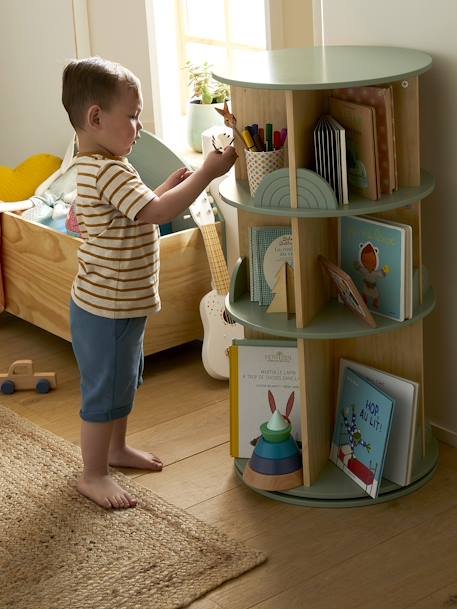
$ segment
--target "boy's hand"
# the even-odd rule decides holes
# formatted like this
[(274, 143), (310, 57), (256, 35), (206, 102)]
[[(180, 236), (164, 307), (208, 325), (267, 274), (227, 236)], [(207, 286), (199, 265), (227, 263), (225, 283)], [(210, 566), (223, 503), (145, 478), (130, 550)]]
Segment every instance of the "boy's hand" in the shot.
[(238, 156), (234, 147), (228, 145), (222, 153), (212, 150), (207, 156), (203, 164), (202, 169), (207, 172), (212, 176), (211, 179), (221, 176), (228, 172), (235, 162)]
[(155, 189), (155, 192), (159, 197), (167, 191), (173, 188), (181, 183), (190, 176), (193, 172), (186, 167), (182, 167), (171, 174), (159, 187)]

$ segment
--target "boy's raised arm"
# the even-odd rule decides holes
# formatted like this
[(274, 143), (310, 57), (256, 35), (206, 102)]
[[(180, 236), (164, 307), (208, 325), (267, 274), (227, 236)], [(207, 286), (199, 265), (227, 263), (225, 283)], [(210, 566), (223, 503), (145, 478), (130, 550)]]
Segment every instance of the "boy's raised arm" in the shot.
[[(230, 146), (221, 153), (214, 151), (210, 152), (199, 169), (190, 174), (183, 168), (182, 181), (167, 190), (166, 182), (155, 190), (157, 197), (149, 203), (138, 213), (136, 220), (146, 223), (159, 224), (167, 223), (175, 218), (187, 208), (209, 184), (215, 178), (223, 175), (228, 172), (236, 160), (237, 156), (234, 148)], [(179, 181), (179, 171), (172, 175), (177, 176)]]

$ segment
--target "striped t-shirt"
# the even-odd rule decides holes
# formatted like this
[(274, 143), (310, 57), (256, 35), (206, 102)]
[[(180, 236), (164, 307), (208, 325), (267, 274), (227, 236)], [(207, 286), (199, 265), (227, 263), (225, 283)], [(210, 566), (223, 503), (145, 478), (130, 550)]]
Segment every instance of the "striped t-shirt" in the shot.
[(78, 251), (79, 269), (72, 286), (72, 298), (79, 307), (95, 315), (115, 319), (145, 316), (160, 309), (159, 286), (159, 229), (157, 225), (135, 222), (136, 215), (156, 196), (141, 180), (137, 172), (124, 158), (118, 157), (109, 158), (101, 154), (79, 154), (75, 161), (77, 168), (77, 188), (76, 213), (83, 241)]

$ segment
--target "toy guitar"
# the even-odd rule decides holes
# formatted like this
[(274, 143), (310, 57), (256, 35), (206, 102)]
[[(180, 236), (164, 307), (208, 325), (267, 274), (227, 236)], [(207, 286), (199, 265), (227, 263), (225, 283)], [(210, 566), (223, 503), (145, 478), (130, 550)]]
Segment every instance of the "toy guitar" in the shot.
[(200, 303), (200, 311), (204, 332), (202, 351), (202, 359), (204, 367), (208, 374), (217, 379), (229, 379), (229, 364), (228, 349), (232, 344), (232, 339), (244, 337), (244, 327), (234, 322), (225, 310), (225, 298), (229, 290), (230, 280), (226, 263), (215, 224), (214, 214), (204, 191), (189, 208), (191, 215), (202, 233), (211, 273), (213, 289), (203, 297)]

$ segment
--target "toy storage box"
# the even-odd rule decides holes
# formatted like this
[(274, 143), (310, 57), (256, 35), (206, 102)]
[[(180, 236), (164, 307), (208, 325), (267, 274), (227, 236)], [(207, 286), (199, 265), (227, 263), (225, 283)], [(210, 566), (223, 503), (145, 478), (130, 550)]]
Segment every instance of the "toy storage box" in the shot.
[[(0, 215), (2, 223), (2, 265), (7, 311), (60, 337), (70, 341), (69, 318), (69, 305), (71, 285), (77, 269), (77, 251), (81, 240), (48, 227), (25, 219), (15, 214), (6, 212)], [(199, 313), (199, 301), (211, 288), (211, 278), (204, 245), (199, 229), (195, 227), (162, 236), (160, 244), (161, 252), (160, 291), (163, 309), (150, 317), (145, 337), (145, 355), (151, 354), (204, 336)], [(177, 156), (158, 139), (144, 132), (130, 159), (146, 183), (153, 188), (162, 182), (171, 172), (184, 164)], [(217, 228), (220, 235), (221, 223), (217, 221)]]

